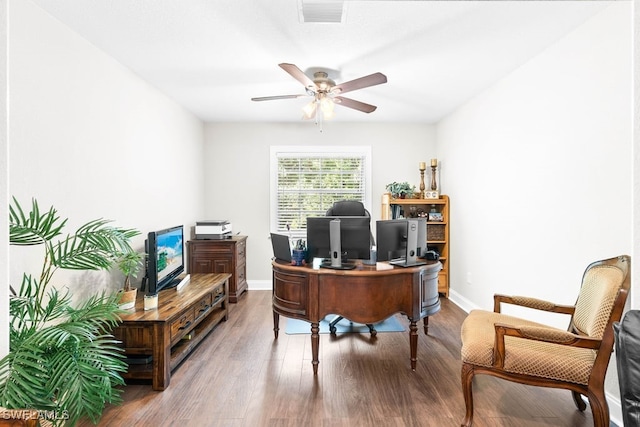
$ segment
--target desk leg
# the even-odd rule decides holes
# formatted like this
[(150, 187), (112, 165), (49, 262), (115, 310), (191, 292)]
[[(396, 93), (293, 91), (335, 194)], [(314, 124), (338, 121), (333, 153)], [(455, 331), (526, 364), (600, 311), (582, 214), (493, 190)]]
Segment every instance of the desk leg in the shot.
[(410, 337), (410, 354), (411, 368), (414, 372), (416, 370), (417, 354), (417, 344), (418, 336), (417, 329), (418, 329), (416, 320), (410, 319), (409, 331)]
[(273, 331), (274, 329), (274, 336), (276, 340), (278, 338), (279, 330), (279, 315), (277, 312), (273, 311), (273, 318), (274, 326)]
[(423, 324), (424, 334), (427, 335), (428, 335), (429, 321), (429, 316), (427, 316), (423, 318)]
[(311, 336), (312, 358), (312, 362), (314, 375), (317, 375), (318, 368), (319, 362), (319, 323), (311, 323)]

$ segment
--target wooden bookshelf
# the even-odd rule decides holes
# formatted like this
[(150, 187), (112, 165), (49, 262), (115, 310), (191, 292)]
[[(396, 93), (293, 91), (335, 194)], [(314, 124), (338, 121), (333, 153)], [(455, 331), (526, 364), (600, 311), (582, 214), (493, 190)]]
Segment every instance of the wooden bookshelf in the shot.
[[(440, 258), (443, 268), (439, 273), (438, 282), (438, 291), (446, 297), (449, 297), (449, 267), (450, 263), (449, 259), (450, 243), (449, 233), (450, 217), (450, 204), (449, 197), (445, 195), (440, 195), (439, 199), (420, 199), (412, 198), (400, 199), (392, 198), (390, 193), (385, 193), (382, 197), (382, 201), (381, 218), (384, 220), (388, 219), (427, 217), (427, 244), (428, 248), (432, 248), (440, 254)], [(441, 217), (442, 221), (434, 221), (429, 218), (429, 212), (440, 214), (432, 216)]]

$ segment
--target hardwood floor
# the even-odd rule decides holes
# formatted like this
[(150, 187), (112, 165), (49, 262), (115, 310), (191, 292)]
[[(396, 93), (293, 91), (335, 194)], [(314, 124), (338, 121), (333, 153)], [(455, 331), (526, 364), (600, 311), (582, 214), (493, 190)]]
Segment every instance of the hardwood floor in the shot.
[[(236, 304), (231, 304), (230, 319), (218, 326), (173, 374), (170, 387), (163, 392), (153, 392), (149, 384), (129, 384), (123, 392), (124, 404), (106, 408), (99, 426), (226, 426), (230, 427), (249, 426), (299, 427), (304, 426), (434, 426), (459, 426), (465, 412), (460, 383), (460, 324), (467, 314), (443, 297), (441, 311), (430, 319), (429, 337), (419, 329), (417, 370), (412, 373), (409, 363), (408, 332), (379, 333), (373, 341), (368, 334), (320, 335), (320, 363), (317, 378), (312, 373), (310, 335), (286, 335), (285, 318), (281, 317), (279, 338), (274, 341), (270, 291), (251, 291)], [(583, 413), (576, 410), (569, 391), (538, 388), (510, 383), (485, 376), (475, 378), (475, 427), (514, 426), (555, 426), (580, 427), (593, 425), (590, 409)], [(94, 425), (86, 420), (82, 426)]]

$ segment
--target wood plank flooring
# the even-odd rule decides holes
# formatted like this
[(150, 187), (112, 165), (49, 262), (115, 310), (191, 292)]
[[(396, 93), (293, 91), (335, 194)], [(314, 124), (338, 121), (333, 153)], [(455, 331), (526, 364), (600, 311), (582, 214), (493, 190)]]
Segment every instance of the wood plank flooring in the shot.
[[(310, 335), (286, 335), (285, 318), (281, 317), (279, 338), (274, 341), (270, 291), (250, 291), (236, 304), (231, 304), (230, 319), (218, 326), (174, 372), (168, 390), (155, 393), (148, 384), (130, 384), (125, 387), (123, 405), (107, 407), (99, 426), (135, 426), (226, 427), (255, 426), (296, 427), (305, 426), (340, 427), (421, 426), (428, 427), (459, 426), (465, 412), (460, 383), (460, 327), (466, 313), (446, 299), (442, 298), (442, 310), (430, 319), (429, 335), (425, 336), (419, 327), (417, 370), (410, 370), (408, 332), (380, 333), (372, 340), (368, 334), (321, 335), (318, 377), (312, 375)], [(539, 388), (515, 384), (485, 376), (477, 376), (474, 383), (475, 427), (516, 426), (534, 427), (548, 426), (584, 427), (593, 425), (590, 409), (583, 413), (576, 410), (568, 391)], [(93, 426), (88, 420), (80, 426)]]

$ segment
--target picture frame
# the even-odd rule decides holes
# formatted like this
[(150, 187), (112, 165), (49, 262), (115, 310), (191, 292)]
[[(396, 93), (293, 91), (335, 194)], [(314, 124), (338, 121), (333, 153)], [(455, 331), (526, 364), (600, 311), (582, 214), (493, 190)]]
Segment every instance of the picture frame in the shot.
[(443, 220), (443, 216), (441, 212), (429, 212), (428, 215), (428, 221), (438, 222), (442, 222)]

